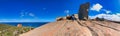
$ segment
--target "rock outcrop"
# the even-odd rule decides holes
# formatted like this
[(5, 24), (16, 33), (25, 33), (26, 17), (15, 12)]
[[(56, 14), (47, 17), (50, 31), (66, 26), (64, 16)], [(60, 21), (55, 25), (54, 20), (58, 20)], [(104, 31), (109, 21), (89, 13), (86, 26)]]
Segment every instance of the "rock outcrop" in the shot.
[(65, 21), (58, 21), (47, 24), (37, 28), (33, 30), (28, 32), (21, 35), (19, 36), (119, 36), (120, 34), (120, 24), (118, 23), (111, 22), (107, 21), (90, 21), (76, 20), (72, 21), (74, 20), (69, 20)]
[(81, 5), (81, 7), (78, 14), (75, 14), (71, 16), (67, 16), (62, 18), (62, 17), (57, 18), (57, 21), (55, 22), (49, 23), (45, 25), (39, 27), (26, 33), (19, 35), (22, 36), (120, 36), (120, 23), (116, 23), (108, 21), (104, 20), (106, 19), (97, 18), (94, 20), (92, 20), (88, 19), (88, 13), (89, 3), (88, 3)]
[(22, 24), (18, 24), (17, 27), (20, 28), (22, 27)]

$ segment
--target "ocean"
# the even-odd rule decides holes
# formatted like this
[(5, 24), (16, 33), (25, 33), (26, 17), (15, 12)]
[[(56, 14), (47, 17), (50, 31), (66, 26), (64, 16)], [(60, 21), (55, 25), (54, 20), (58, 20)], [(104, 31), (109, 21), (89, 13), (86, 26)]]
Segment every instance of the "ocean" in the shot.
[(1, 24), (5, 24), (9, 25), (16, 26), (19, 24), (22, 24), (22, 26), (27, 27), (34, 27), (35, 28), (43, 25), (49, 23), (47, 22), (8, 22), (6, 23), (0, 23)]

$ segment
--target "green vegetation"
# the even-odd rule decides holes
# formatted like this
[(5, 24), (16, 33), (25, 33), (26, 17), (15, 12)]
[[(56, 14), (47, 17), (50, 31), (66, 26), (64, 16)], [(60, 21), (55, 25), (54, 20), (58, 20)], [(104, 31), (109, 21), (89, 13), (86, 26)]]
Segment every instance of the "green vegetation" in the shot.
[(15, 26), (8, 25), (4, 24), (0, 24), (0, 36), (18, 36), (20, 34), (27, 32), (32, 28), (29, 27), (19, 27), (19, 28)]

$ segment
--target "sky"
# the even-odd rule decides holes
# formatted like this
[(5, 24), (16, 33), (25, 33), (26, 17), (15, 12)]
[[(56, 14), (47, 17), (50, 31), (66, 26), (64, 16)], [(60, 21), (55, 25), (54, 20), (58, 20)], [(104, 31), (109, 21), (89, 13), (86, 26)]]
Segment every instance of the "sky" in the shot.
[(79, 9), (80, 5), (86, 3), (86, 2), (90, 2), (89, 14), (89, 18), (93, 19), (97, 17), (104, 18), (110, 20), (116, 21), (120, 21), (120, 9), (119, 5), (120, 7), (119, 3), (120, 5), (120, 0), (0, 0), (0, 22), (53, 22), (55, 21), (57, 17), (62, 17), (66, 16), (66, 13), (69, 13), (70, 15), (75, 14), (77, 14)]

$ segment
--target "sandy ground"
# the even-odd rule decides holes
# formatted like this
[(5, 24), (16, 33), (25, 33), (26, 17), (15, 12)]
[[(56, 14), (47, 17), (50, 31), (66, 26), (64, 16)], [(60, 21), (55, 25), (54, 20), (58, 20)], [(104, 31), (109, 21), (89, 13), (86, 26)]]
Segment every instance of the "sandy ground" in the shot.
[(104, 21), (82, 21), (74, 20), (76, 21), (68, 20), (66, 21), (58, 21), (50, 23), (47, 24), (39, 27), (26, 33), (19, 35), (22, 36), (119, 36), (120, 34), (120, 24), (112, 22)]

